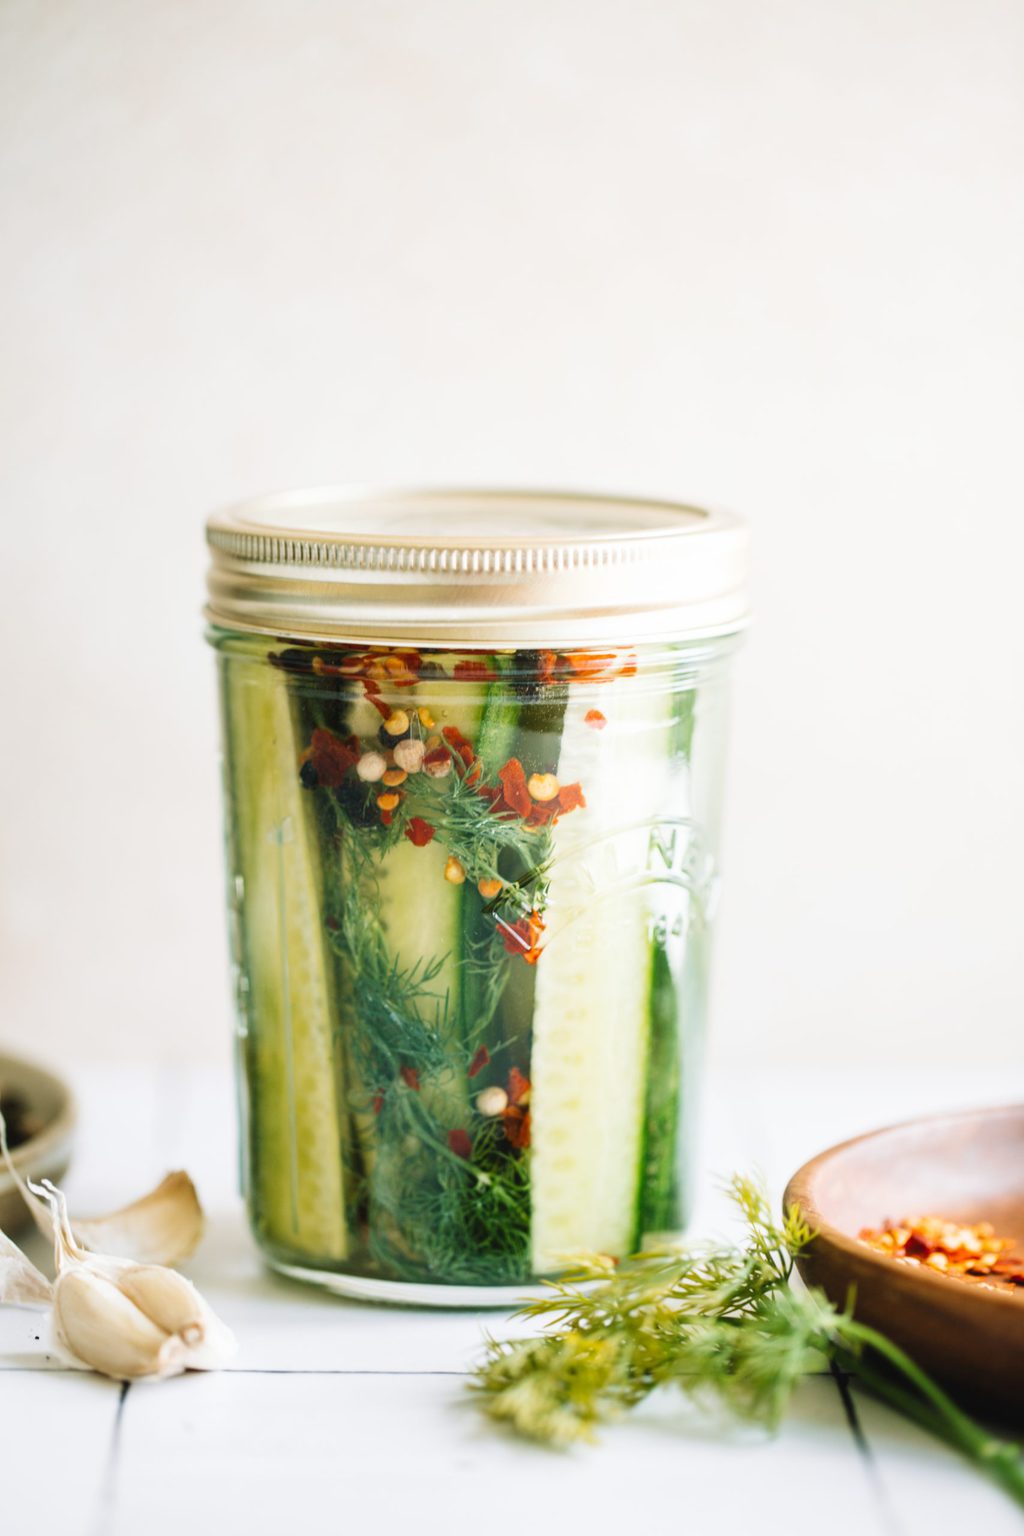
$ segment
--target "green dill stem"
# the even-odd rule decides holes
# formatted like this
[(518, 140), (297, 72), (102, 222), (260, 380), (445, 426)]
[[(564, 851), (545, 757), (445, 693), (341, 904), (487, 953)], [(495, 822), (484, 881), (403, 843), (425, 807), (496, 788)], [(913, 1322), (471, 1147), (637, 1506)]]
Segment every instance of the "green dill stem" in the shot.
[[(797, 1209), (787, 1211), (782, 1229), (773, 1224), (765, 1195), (753, 1181), (735, 1177), (728, 1188), (748, 1227), (745, 1249), (712, 1248), (705, 1255), (652, 1251), (608, 1276), (607, 1261), (584, 1258), (577, 1273), (551, 1286), (551, 1294), (525, 1308), (520, 1315), (545, 1320), (539, 1338), (491, 1348), (474, 1381), (487, 1412), (532, 1438), (559, 1444), (589, 1436), (594, 1426), (635, 1403), (664, 1382), (716, 1390), (727, 1405), (771, 1423), (778, 1417), (809, 1350), (825, 1356), (898, 1412), (956, 1450), (1024, 1507), (1024, 1459), (1020, 1447), (995, 1437), (960, 1410), (938, 1384), (889, 1338), (832, 1306), (820, 1289), (789, 1290), (794, 1258), (814, 1236)], [(597, 1280), (595, 1288), (582, 1290), (579, 1282)]]
[[(884, 1335), (866, 1325), (850, 1319), (842, 1323), (842, 1343), (833, 1344), (833, 1353), (838, 1364), (862, 1381), (871, 1391), (963, 1454), (980, 1468), (986, 1470), (1020, 1505), (1024, 1507), (1024, 1460), (1019, 1446), (993, 1436), (960, 1410), (948, 1395), (901, 1349)], [(879, 1356), (912, 1386), (913, 1391), (905, 1391), (883, 1370), (878, 1370), (861, 1356), (842, 1346), (847, 1342), (865, 1347)]]
[(456, 1153), (433, 1132), (434, 1121), (421, 1104), (416, 1104), (415, 1114), (408, 1116), (415, 1126), (415, 1131), (423, 1145), (427, 1145), (439, 1156), (461, 1172), (473, 1174), (478, 1183), (485, 1176), (462, 1156)]

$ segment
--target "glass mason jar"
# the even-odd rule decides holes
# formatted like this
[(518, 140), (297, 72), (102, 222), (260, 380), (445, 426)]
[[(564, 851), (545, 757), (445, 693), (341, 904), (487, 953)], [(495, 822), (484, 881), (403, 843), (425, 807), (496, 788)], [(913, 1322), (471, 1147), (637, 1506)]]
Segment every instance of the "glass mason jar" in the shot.
[(274, 1267), (357, 1296), (448, 1305), (505, 1302), (587, 1249), (618, 1256), (685, 1225), (706, 998), (723, 764), (728, 663), (745, 616), (745, 532), (735, 518), (667, 504), (522, 493), (312, 493), (272, 498), (211, 519), (210, 638), (218, 656), (222, 704), (231, 944), (236, 986), (243, 1182), (255, 1238)]

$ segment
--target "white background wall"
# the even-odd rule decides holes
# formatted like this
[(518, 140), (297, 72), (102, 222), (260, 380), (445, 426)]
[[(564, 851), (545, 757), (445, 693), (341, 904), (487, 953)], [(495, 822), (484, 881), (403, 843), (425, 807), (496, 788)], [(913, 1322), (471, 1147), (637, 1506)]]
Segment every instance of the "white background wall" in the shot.
[(707, 498), (745, 510), (756, 534), (758, 621), (738, 674), (715, 1025), (718, 1054), (771, 1060), (1005, 1062), (1009, 1097), (1024, 1076), (1024, 687), (1020, 436), (1024, 409), (1024, 7), (1014, 0), (533, 0), (0, 0), (0, 490), (3, 669), (0, 1035), (49, 1056), (226, 1056), (228, 1035), (211, 663), (199, 636), (205, 510), (251, 491), (328, 479), (541, 482)]

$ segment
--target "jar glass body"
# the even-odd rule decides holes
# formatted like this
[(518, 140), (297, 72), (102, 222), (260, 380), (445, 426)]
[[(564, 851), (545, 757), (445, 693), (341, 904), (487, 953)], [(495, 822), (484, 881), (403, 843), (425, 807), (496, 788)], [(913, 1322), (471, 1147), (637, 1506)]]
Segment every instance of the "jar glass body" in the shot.
[(272, 1265), (360, 1296), (450, 1304), (504, 1302), (588, 1249), (618, 1256), (685, 1225), (706, 999), (724, 749), (729, 638), (603, 651), (466, 651), (285, 641), (215, 629), (221, 687), (231, 940), (236, 987), (243, 1182), (254, 1236)]

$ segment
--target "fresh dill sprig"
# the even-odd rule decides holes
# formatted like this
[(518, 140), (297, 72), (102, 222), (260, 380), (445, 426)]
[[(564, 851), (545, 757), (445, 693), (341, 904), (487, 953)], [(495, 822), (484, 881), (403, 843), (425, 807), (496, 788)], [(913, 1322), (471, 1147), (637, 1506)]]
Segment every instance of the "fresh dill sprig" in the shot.
[[(387, 854), (404, 840), (409, 815), (428, 819), (442, 845), (461, 862), (468, 882), (495, 876), (501, 858), (530, 877), (529, 857), (541, 862), (549, 839), (496, 816), (454, 771), (443, 780), (412, 775), (401, 818), (384, 827), (374, 806), (375, 785), (354, 784), (337, 793), (322, 793), (315, 802), (325, 870), (324, 912), (326, 945), (338, 962), (346, 1026), (337, 1033), (347, 1087), (343, 1154), (349, 1174), (349, 1222), (363, 1237), (370, 1260), (387, 1274), (410, 1280), (433, 1281), (439, 1273), (453, 1281), (478, 1284), (513, 1283), (526, 1277), (529, 1251), (529, 1161), (474, 1104), (471, 1065), (500, 1005), (512, 961), (495, 916), (480, 933), (464, 935), (463, 971), (476, 985), (473, 1018), (462, 1018), (445, 980), (452, 956), (443, 953), (402, 965), (381, 919), (386, 905)], [(491, 1062), (508, 1044), (489, 1038), (486, 1060)], [(468, 1138), (471, 1158), (452, 1145), (451, 1133)], [(473, 892), (482, 915), (491, 913)]]
[(489, 780), (463, 777), (456, 771), (442, 781), (419, 775), (408, 781), (404, 814), (419, 814), (433, 826), (439, 841), (458, 859), (471, 883), (500, 876), (504, 885), (500, 897), (488, 906), (488, 911), (515, 911), (515, 915), (543, 905), (550, 867), (552, 839), (548, 828), (530, 828), (517, 816), (493, 810), (488, 800), (480, 796), (479, 786)]
[(597, 1427), (615, 1420), (661, 1385), (672, 1384), (697, 1399), (716, 1399), (734, 1413), (773, 1427), (779, 1422), (799, 1381), (810, 1371), (838, 1366), (896, 1409), (956, 1449), (1024, 1506), (1024, 1455), (1019, 1447), (994, 1437), (968, 1417), (893, 1341), (856, 1320), (851, 1305), (837, 1309), (819, 1288), (795, 1289), (790, 1283), (796, 1258), (814, 1235), (795, 1208), (777, 1225), (764, 1190), (753, 1180), (736, 1177), (728, 1190), (745, 1223), (746, 1244), (689, 1250), (665, 1248), (635, 1256), (619, 1267), (602, 1255), (582, 1259), (568, 1278), (550, 1285), (548, 1294), (525, 1307), (520, 1315), (540, 1321), (544, 1330), (531, 1340), (491, 1341), (471, 1383), (482, 1411), (528, 1438), (562, 1447), (593, 1438)]
[[(345, 823), (337, 809), (335, 879), (328, 901), (330, 948), (344, 961), (351, 980), (350, 1027), (345, 1034), (351, 1080), (359, 1086), (353, 1108), (371, 1116), (374, 1127), (362, 1192), (370, 1256), (390, 1273), (412, 1280), (431, 1280), (438, 1272), (463, 1283), (510, 1283), (524, 1275), (529, 1244), (529, 1165), (499, 1134), (498, 1126), (475, 1110), (467, 1090), (467, 1075), (480, 1028), (494, 1013), (510, 959), (494, 940), (474, 958), (483, 980), (483, 1010), (477, 1029), (461, 1036), (441, 974), (448, 958), (445, 954), (402, 967), (391, 950), (380, 918), (379, 859), (362, 830)], [(472, 1162), (452, 1149), (448, 1134), (460, 1126), (471, 1136)]]

